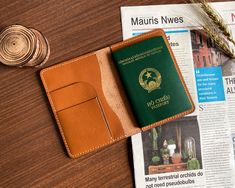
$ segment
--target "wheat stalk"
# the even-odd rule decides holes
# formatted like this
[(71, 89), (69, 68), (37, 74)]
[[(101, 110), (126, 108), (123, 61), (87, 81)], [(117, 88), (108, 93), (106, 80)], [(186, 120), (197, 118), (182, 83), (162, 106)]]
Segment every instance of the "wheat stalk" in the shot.
[(206, 15), (210, 18), (211, 22), (213, 22), (223, 34), (223, 35), (227, 37), (227, 39), (233, 43), (235, 46), (235, 40), (233, 38), (232, 33), (230, 29), (226, 24), (224, 20), (218, 12), (208, 4), (208, 1), (204, 0), (190, 0), (190, 2), (194, 3), (198, 3), (201, 8)]
[[(234, 44), (235, 44), (234, 39), (233, 41), (232, 35), (229, 28), (225, 23), (223, 19), (212, 7), (208, 8), (209, 4), (205, 2), (207, 1), (205, 0), (187, 0), (194, 4), (195, 6), (195, 10), (199, 13), (201, 17), (201, 21), (199, 23), (208, 36), (208, 38), (209, 36), (221, 50), (226, 55), (231, 58), (235, 58), (234, 48), (235, 48)], [(202, 3), (203, 3), (208, 5), (206, 10), (205, 11), (202, 7)], [(208, 16), (209, 12), (214, 12), (210, 14), (212, 16)], [(199, 6), (200, 8), (197, 7)]]
[(224, 53), (230, 57), (231, 58), (235, 58), (234, 50), (230, 48), (228, 44), (224, 41), (222, 36), (218, 34), (215, 30), (211, 29), (210, 27), (202, 26), (204, 30), (207, 34), (216, 44), (222, 51)]

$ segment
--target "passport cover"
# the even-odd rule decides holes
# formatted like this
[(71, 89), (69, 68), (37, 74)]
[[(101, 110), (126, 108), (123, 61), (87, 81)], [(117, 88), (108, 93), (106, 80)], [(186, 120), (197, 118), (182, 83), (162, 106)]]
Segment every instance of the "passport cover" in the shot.
[(162, 36), (157, 36), (117, 50), (112, 53), (115, 62), (120, 74), (133, 110), (140, 127), (148, 126), (154, 123), (191, 109), (193, 105), (188, 96), (181, 80), (173, 59)]
[[(56, 121), (67, 151), (70, 158), (76, 158), (87, 153), (94, 151), (140, 132), (176, 119), (194, 111), (194, 106), (177, 65), (173, 54), (166, 38), (163, 30), (159, 29), (153, 31), (113, 45), (44, 69), (40, 73), (41, 79), (53, 112)], [(113, 58), (118, 62), (118, 58), (127, 57), (132, 53), (147, 53), (150, 59), (146, 61), (149, 66), (143, 65), (135, 67), (131, 70), (118, 71)], [(146, 96), (150, 96), (147, 101), (149, 106), (154, 108), (151, 99), (155, 103), (169, 101), (169, 105), (164, 105), (159, 113), (154, 114), (153, 118), (151, 113), (143, 111), (141, 106), (133, 106), (133, 102), (121, 83), (120, 75), (124, 82), (128, 80), (131, 82), (125, 85), (127, 89), (130, 84), (131, 94), (139, 94), (134, 101), (144, 101)], [(154, 75), (154, 79), (146, 82), (146, 78)], [(161, 48), (150, 52), (153, 46), (158, 49), (160, 43)], [(136, 49), (132, 51), (126, 49), (132, 46)], [(128, 77), (129, 71), (133, 78), (129, 80)], [(145, 61), (145, 59), (138, 57), (138, 61)], [(123, 48), (124, 52), (118, 51)], [(170, 94), (170, 100), (167, 99)], [(138, 70), (136, 74), (134, 70)], [(138, 78), (134, 78), (135, 74)], [(153, 93), (159, 93), (158, 95)]]

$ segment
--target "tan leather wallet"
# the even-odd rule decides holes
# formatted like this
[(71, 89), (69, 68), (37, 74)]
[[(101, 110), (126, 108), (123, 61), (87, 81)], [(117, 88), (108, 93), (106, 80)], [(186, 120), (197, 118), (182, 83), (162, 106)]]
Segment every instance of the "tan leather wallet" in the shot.
[[(194, 107), (186, 111), (149, 126), (142, 128), (138, 126), (134, 117), (132, 110), (128, 101), (115, 66), (111, 56), (112, 51), (137, 42), (156, 36), (163, 36), (172, 57), (174, 61), (176, 61), (163, 31), (159, 29), (152, 32), (127, 40), (88, 54), (56, 65), (42, 70), (40, 74), (57, 123), (68, 153), (71, 158), (75, 158), (79, 156), (98, 149), (140, 132), (162, 124), (190, 113), (194, 110)], [(189, 96), (189, 94), (181, 75), (180, 75), (186, 91)], [(179, 69), (177, 64), (174, 65)]]

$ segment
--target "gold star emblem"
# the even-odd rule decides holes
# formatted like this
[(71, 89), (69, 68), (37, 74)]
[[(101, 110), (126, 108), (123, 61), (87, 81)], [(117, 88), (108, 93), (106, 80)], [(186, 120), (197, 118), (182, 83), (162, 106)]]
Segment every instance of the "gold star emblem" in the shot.
[(152, 77), (150, 72), (147, 72), (146, 75), (147, 79)]

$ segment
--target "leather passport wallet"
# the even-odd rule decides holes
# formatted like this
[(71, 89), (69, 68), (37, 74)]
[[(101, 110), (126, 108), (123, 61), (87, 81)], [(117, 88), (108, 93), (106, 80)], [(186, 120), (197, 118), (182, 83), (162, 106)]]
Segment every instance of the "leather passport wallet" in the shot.
[[(53, 66), (45, 69), (40, 72), (41, 78), (61, 134), (68, 153), (71, 158), (75, 158), (108, 145), (135, 134), (163, 124), (190, 113), (194, 111), (194, 105), (185, 84), (176, 62), (175, 58), (170, 47), (163, 30), (157, 28), (157, 30), (147, 33), (102, 49), (59, 64)], [(145, 95), (149, 93), (153, 96), (155, 92), (162, 92), (155, 101), (154, 109), (163, 106), (157, 103), (164, 99), (169, 99), (168, 103), (164, 102), (164, 117), (161, 116), (161, 111), (153, 113), (154, 117), (160, 115), (156, 122), (148, 123), (144, 126), (140, 124), (136, 115), (141, 116), (141, 106), (137, 106), (138, 114), (136, 114), (130, 99), (132, 97), (128, 90), (121, 73), (116, 59), (121, 57), (119, 51), (126, 48), (130, 51), (124, 54), (128, 55), (134, 50), (127, 47), (133, 47), (139, 49), (138, 45), (141, 45), (143, 41), (149, 40), (155, 38), (161, 38), (161, 45), (158, 49), (158, 42), (155, 41), (158, 50), (154, 52), (150, 50), (140, 53), (141, 57), (137, 58), (138, 61), (156, 54), (164, 53), (163, 59), (159, 59), (162, 65), (153, 69), (145, 68), (137, 66), (136, 72), (143, 70), (141, 74), (138, 73), (137, 81), (145, 79), (143, 82), (147, 83), (146, 78), (150, 79), (151, 75), (157, 74), (157, 77), (153, 77), (148, 87), (141, 82), (139, 90), (145, 94), (137, 100), (143, 100)], [(172, 97), (166, 93), (172, 86), (182, 88), (180, 89), (172, 89)], [(169, 67), (164, 65), (164, 61), (168, 61), (172, 65), (173, 73)], [(181, 98), (171, 98), (177, 96), (177, 92), (181, 92)], [(150, 113), (143, 114), (147, 122)], [(178, 79), (179, 83), (174, 84), (174, 79)], [(161, 88), (159, 78), (161, 71)], [(172, 103), (178, 99), (179, 103)], [(170, 80), (168, 85), (167, 76)], [(149, 46), (147, 43), (147, 47), (141, 48), (145, 49)], [(134, 53), (132, 57), (137, 57)], [(168, 90), (164, 90), (165, 86)], [(149, 100), (146, 105), (149, 105)], [(147, 77), (144, 77), (146, 73)], [(158, 82), (158, 88), (156, 87)]]

